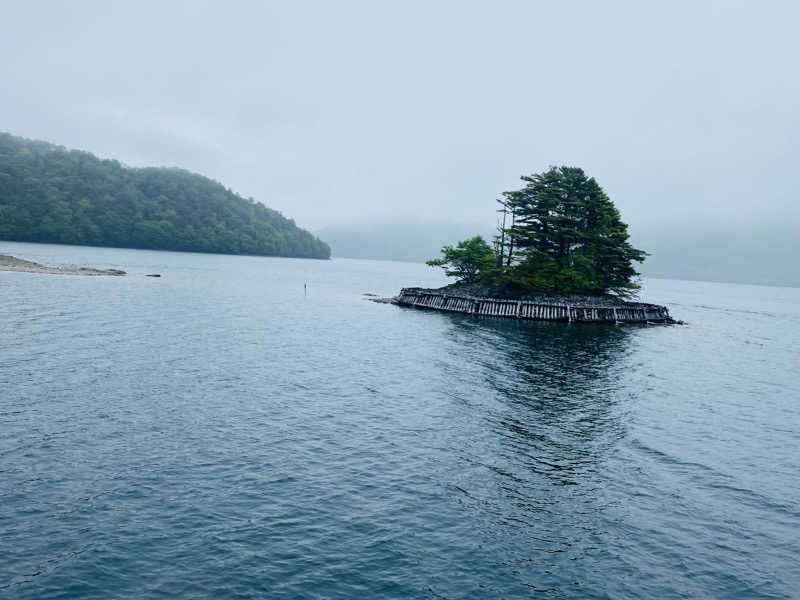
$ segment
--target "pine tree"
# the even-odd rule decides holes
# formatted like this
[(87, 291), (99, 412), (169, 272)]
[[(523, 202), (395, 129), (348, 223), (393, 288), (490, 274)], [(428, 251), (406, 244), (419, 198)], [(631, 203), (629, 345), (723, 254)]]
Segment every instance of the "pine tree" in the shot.
[(582, 169), (573, 167), (552, 167), (548, 171), (520, 178), (527, 183), (522, 189), (504, 193), (501, 204), (514, 215), (514, 223), (505, 230), (506, 246), (514, 249), (514, 262), (508, 257), (506, 279), (514, 286), (552, 292), (600, 293), (611, 292), (621, 296), (632, 296), (639, 287), (634, 279), (638, 274), (631, 263), (644, 261), (646, 253), (631, 246), (628, 241), (627, 225), (621, 221), (619, 212), (594, 178), (587, 178)]

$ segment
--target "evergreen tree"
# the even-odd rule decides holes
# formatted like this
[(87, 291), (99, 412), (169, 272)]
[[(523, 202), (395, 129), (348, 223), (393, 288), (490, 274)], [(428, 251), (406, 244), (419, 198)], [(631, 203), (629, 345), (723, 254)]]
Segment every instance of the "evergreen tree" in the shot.
[(621, 221), (619, 212), (596, 181), (586, 176), (582, 169), (571, 167), (553, 167), (546, 172), (522, 177), (526, 184), (523, 189), (504, 193), (501, 203), (514, 213), (514, 224), (505, 231), (508, 246), (515, 248), (514, 263), (508, 262), (505, 276), (506, 282), (517, 287), (532, 288), (550, 292), (600, 293), (611, 292), (621, 296), (631, 296), (640, 287), (633, 280), (638, 274), (631, 263), (644, 261), (646, 253), (631, 246), (628, 241), (627, 225)]
[(495, 256), (491, 248), (481, 236), (476, 236), (470, 239), (459, 241), (455, 247), (447, 245), (442, 248), (442, 257), (426, 261), (426, 265), (443, 267), (446, 275), (450, 277), (457, 277), (461, 282), (468, 283), (475, 282), (484, 271), (494, 265)]

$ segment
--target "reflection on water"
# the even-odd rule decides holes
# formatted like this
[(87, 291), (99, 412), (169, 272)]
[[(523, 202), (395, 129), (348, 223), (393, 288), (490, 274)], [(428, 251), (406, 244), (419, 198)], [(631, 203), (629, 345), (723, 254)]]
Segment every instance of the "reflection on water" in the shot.
[[(539, 442), (536, 448), (563, 455), (583, 458), (622, 437), (624, 428), (618, 405), (619, 374), (626, 351), (629, 333), (625, 329), (602, 325), (539, 324), (532, 326), (522, 325), (514, 336), (504, 335), (505, 339), (498, 347), (502, 349), (500, 360), (506, 360), (506, 369), (488, 371), (486, 380), (512, 408), (501, 423), (517, 434)], [(562, 459), (559, 464), (571, 461)]]
[[(592, 441), (591, 451), (622, 437), (624, 429), (618, 398), (620, 376), (627, 363), (631, 329), (604, 325), (529, 323), (506, 322), (486, 318), (479, 323), (457, 322), (458, 328), (467, 330), (467, 335), (477, 337), (486, 352), (483, 360), (485, 381), (496, 393), (496, 399), (508, 408), (498, 418), (498, 424), (531, 442), (540, 441), (544, 447), (582, 453)], [(457, 329), (452, 335), (460, 336)]]
[(482, 518), (491, 514), (491, 521), (485, 523), (483, 542), (489, 550), (482, 558), (497, 564), (496, 576), (505, 581), (506, 593), (518, 586), (559, 595), (564, 592), (564, 580), (585, 583), (585, 578), (607, 558), (605, 519), (606, 501), (600, 491), (605, 463), (627, 431), (625, 402), (619, 386), (629, 360), (635, 330), (605, 325), (519, 322), (448, 315), (453, 324), (446, 334), (454, 347), (470, 346), (480, 390), (490, 394), (480, 406), (471, 406), (483, 416), (459, 451), (464, 471), (452, 478), (465, 497), (462, 502)]

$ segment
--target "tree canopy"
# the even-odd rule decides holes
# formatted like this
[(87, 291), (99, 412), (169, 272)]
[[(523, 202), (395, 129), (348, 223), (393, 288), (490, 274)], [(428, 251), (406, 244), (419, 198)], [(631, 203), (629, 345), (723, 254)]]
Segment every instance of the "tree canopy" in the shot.
[(251, 199), (245, 199), (218, 183), (200, 175), (176, 168), (129, 168), (114, 160), (102, 160), (88, 153), (0, 133), (0, 240), (173, 250), (315, 258), (330, 258), (329, 246), (279, 213)]
[[(520, 178), (526, 183), (522, 189), (503, 193), (500, 203), (503, 223), (495, 240), (494, 261), (473, 265), (477, 272), (471, 272), (467, 281), (453, 268), (446, 273), (469, 282), (477, 280), (496, 286), (553, 293), (601, 294), (610, 292), (625, 297), (635, 294), (639, 287), (635, 280), (638, 275), (632, 263), (644, 261), (646, 253), (631, 246), (628, 240), (627, 225), (623, 222), (617, 209), (594, 178), (587, 177), (582, 169), (573, 167), (553, 167), (544, 172)], [(435, 265), (450, 263), (447, 245), (443, 250), (443, 258), (427, 263)]]
[(469, 283), (476, 282), (482, 269), (490, 268), (494, 261), (494, 254), (492, 249), (480, 235), (469, 239), (461, 241), (454, 247), (448, 245), (442, 248), (442, 257), (425, 262), (430, 266), (439, 266), (443, 267), (447, 276), (457, 277), (461, 281)]

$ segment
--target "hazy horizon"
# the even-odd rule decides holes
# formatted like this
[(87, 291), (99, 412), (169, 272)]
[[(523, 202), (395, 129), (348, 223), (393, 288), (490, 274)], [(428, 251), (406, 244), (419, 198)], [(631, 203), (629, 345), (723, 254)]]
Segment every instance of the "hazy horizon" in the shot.
[[(732, 227), (709, 233), (686, 229), (667, 231), (654, 228), (634, 230), (631, 237), (633, 245), (650, 253), (645, 262), (635, 265), (643, 277), (752, 284), (787, 287), (800, 287), (800, 272), (794, 263), (794, 257), (800, 255), (800, 241), (789, 226), (768, 229)], [(418, 263), (437, 256), (441, 247), (475, 235), (481, 235), (488, 240), (494, 234), (490, 228), (476, 224), (404, 221), (400, 222), (377, 222), (327, 227), (312, 232), (331, 245), (333, 258), (361, 258), (381, 260), (395, 260)], [(413, 235), (413, 245), (407, 242)]]

